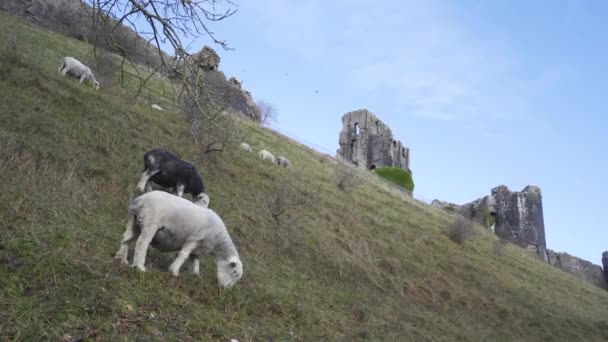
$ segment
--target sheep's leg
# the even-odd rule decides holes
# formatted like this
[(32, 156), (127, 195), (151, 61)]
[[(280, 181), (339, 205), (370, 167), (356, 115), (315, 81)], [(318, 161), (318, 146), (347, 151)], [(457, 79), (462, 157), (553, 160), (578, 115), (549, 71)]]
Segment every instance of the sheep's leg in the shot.
[(86, 78), (84, 74), (80, 77), (79, 83), (81, 83), (82, 84), (85, 79)]
[(149, 179), (155, 175), (159, 172), (159, 170), (155, 170), (149, 171), (151, 170), (146, 170), (142, 173), (139, 183), (138, 181), (137, 189), (141, 192), (143, 193), (148, 183)]
[(126, 229), (123, 235), (123, 239), (120, 247), (115, 256), (115, 259), (120, 260), (122, 264), (128, 264), (128, 259), (127, 261), (129, 247), (129, 243), (135, 239), (136, 237), (133, 230), (135, 222), (135, 216), (129, 215), (128, 221), (126, 225)]
[(61, 72), (63, 76), (66, 76), (67, 72), (68, 72), (68, 68), (67, 67), (63, 67), (63, 68)]
[(198, 257), (193, 257), (192, 260), (192, 273), (197, 276), (200, 276), (200, 258)]
[(138, 268), (141, 272), (146, 270), (144, 266), (147, 250), (159, 227), (158, 226), (143, 224), (143, 226), (139, 237), (137, 240), (134, 253), (133, 262), (132, 266)]
[(176, 192), (177, 196), (182, 197), (183, 197), (183, 193), (184, 193), (185, 186), (181, 184), (180, 184), (176, 186)]
[(197, 241), (187, 241), (184, 245), (180, 251), (178, 256), (170, 266), (169, 270), (172, 274), (172, 275), (177, 277), (180, 269), (183, 264), (193, 250), (199, 245)]
[(149, 192), (153, 190), (151, 185), (148, 181), (145, 187), (145, 192)]

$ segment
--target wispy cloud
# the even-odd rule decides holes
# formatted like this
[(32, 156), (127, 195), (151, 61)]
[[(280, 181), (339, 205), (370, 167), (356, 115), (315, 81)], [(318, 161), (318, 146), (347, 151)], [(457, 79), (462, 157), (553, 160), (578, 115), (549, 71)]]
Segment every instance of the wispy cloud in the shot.
[(266, 38), (275, 44), (325, 68), (331, 68), (340, 75), (346, 86), (361, 92), (393, 97), (408, 113), (429, 119), (471, 122), (504, 120), (531, 114), (530, 104), (534, 97), (534, 93), (548, 82), (541, 71), (534, 75), (527, 75), (522, 79), (524, 72), (518, 62), (519, 56), (508, 40), (498, 34), (476, 32), (445, 3), (440, 1), (401, 1), (397, 0), (328, 2), (320, 0), (281, 1), (271, 0), (252, 6), (261, 25), (266, 26)]

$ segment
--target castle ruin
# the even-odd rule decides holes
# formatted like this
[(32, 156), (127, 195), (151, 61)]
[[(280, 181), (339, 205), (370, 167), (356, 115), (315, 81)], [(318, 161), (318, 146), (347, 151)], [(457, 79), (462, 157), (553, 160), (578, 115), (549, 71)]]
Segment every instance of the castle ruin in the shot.
[(608, 252), (603, 253), (603, 267), (565, 253), (559, 253), (547, 248), (546, 244), (541, 189), (535, 186), (527, 186), (521, 191), (511, 191), (506, 186), (502, 185), (491, 190), (491, 194), (466, 204), (460, 205), (438, 200), (433, 200), (432, 205), (463, 216), (482, 225), (495, 232), (498, 237), (511, 242), (534, 253), (551, 265), (585, 280), (601, 288), (608, 289)]
[(345, 113), (342, 118), (343, 128), (340, 134), (339, 143), (340, 147), (337, 151), (338, 156), (347, 161), (361, 168), (372, 170), (378, 167), (390, 166), (404, 169), (411, 173), (410, 166), (410, 153), (409, 148), (405, 147), (402, 143), (394, 138), (391, 129), (381, 121), (371, 112), (366, 109), (362, 109), (356, 111)]

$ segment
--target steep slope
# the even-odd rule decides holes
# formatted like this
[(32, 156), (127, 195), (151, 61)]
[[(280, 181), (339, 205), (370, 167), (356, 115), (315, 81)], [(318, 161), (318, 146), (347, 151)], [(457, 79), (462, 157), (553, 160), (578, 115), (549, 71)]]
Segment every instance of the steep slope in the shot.
[[(90, 46), (43, 30), (0, 12), (0, 174), (4, 175), (0, 190), (0, 340), (54, 339), (71, 336), (119, 340), (271, 340), (506, 341), (600, 341), (608, 339), (608, 293), (566, 274), (511, 245), (499, 249), (492, 235), (480, 230), (476, 237), (459, 246), (444, 236), (443, 229), (454, 218), (428, 206), (399, 197), (370, 174), (364, 174), (359, 186), (351, 191), (340, 191), (335, 184), (334, 164), (313, 151), (268, 130), (242, 123), (255, 150), (265, 148), (288, 157), (296, 167), (293, 172), (261, 161), (254, 155), (235, 149), (203, 158), (191, 139), (182, 115), (161, 92), (163, 79), (157, 79), (147, 91), (168, 104), (165, 112), (152, 112), (145, 101), (128, 97), (121, 89), (94, 91), (57, 75), (58, 60), (62, 55), (90, 56)], [(202, 280), (185, 272), (175, 280), (165, 271), (172, 257), (150, 250), (149, 272), (143, 273), (115, 265), (112, 259), (123, 232), (127, 203), (139, 176), (143, 151), (155, 146), (167, 146), (199, 167), (211, 198), (211, 205), (225, 220), (244, 260), (245, 276), (233, 290), (218, 294), (212, 262), (205, 261)], [(301, 189), (307, 193), (302, 205), (289, 210), (276, 224), (268, 208), (276, 196), (300, 197)], [(16, 32), (17, 43), (7, 43)]]

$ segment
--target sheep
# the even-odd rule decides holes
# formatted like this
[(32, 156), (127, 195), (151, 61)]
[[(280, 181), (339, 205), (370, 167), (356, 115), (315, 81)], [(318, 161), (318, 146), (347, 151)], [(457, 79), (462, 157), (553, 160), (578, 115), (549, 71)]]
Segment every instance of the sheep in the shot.
[(140, 192), (148, 192), (152, 189), (149, 184), (150, 180), (159, 185), (166, 188), (174, 188), (177, 196), (182, 197), (184, 193), (191, 193), (194, 203), (206, 208), (209, 203), (209, 197), (205, 192), (204, 185), (198, 172), (192, 164), (179, 158), (175, 154), (163, 149), (153, 149), (148, 151), (144, 155), (144, 169), (137, 187)]
[(164, 109), (157, 104), (152, 104), (151, 107), (152, 109), (160, 111), (164, 111)]
[(291, 167), (291, 163), (287, 158), (280, 156), (276, 159), (277, 164), (286, 168), (287, 168)]
[(188, 257), (192, 260), (192, 271), (195, 275), (200, 276), (200, 257), (210, 255), (216, 258), (218, 285), (225, 289), (231, 288), (243, 275), (243, 266), (236, 248), (221, 218), (213, 210), (201, 207), (185, 199), (160, 191), (154, 191), (143, 194), (131, 201), (128, 208), (128, 217), (125, 231), (119, 248), (115, 256), (116, 260), (123, 264), (128, 264), (129, 243), (136, 240), (132, 266), (143, 272), (147, 271), (144, 264), (149, 245), (162, 252), (180, 252), (169, 268), (172, 275), (177, 277), (181, 267)]
[(59, 71), (63, 76), (69, 75), (74, 77), (79, 78), (79, 83), (83, 83), (84, 80), (91, 82), (98, 91), (99, 89), (99, 82), (95, 78), (90, 68), (81, 63), (80, 61), (72, 57), (64, 57), (60, 66)]
[(261, 150), (259, 153), (259, 157), (263, 160), (267, 160), (273, 163), (275, 163), (275, 158), (271, 153), (266, 150)]
[(252, 149), (250, 145), (244, 142), (240, 144), (241, 149), (242, 149), (248, 152), (252, 152)]

